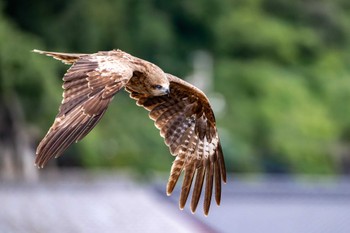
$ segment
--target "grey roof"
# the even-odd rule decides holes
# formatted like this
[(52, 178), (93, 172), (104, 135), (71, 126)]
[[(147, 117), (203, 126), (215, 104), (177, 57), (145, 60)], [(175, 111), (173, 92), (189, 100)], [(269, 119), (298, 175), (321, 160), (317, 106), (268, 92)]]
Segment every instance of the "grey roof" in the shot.
[(223, 197), (220, 208), (212, 207), (210, 215), (206, 218), (196, 213), (196, 217), (218, 231), (218, 232), (261, 233), (350, 233), (350, 184), (349, 179), (334, 179), (330, 178), (322, 179), (318, 179), (294, 180), (287, 177), (275, 178), (268, 177), (267, 179), (249, 180), (237, 178), (233, 181), (224, 186)]
[(281, 179), (247, 180), (238, 178), (223, 187), (222, 205), (218, 207), (213, 203), (208, 217), (203, 216), (200, 206), (195, 215), (191, 214), (187, 208), (183, 211), (178, 210), (178, 188), (171, 197), (167, 197), (165, 193), (166, 180), (163, 179), (152, 184), (144, 184), (133, 181), (125, 176), (113, 175), (98, 175), (82, 173), (77, 174), (66, 173), (62, 175), (56, 175), (36, 183), (6, 182), (0, 182), (0, 233), (25, 232), (57, 232), (61, 233), (70, 232), (153, 232), (232, 232), (247, 233), (262, 232), (333, 233), (350, 232), (350, 184), (347, 180), (307, 181), (299, 182), (289, 179)]

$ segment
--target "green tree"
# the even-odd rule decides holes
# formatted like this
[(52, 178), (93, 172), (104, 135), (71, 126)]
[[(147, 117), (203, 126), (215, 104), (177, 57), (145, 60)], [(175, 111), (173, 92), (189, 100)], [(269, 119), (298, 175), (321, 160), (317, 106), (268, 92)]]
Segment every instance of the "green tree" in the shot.
[[(6, 2), (5, 13), (20, 27), (16, 27), (5, 18), (6, 29), (0, 29), (12, 45), (8, 45), (2, 39), (1, 52), (8, 61), (4, 63), (2, 73), (16, 75), (25, 85), (7, 80), (5, 85), (10, 85), (20, 97), (29, 121), (45, 125), (44, 130), (49, 126), (56, 110), (52, 105), (58, 105), (60, 96), (58, 77), (62, 76), (68, 67), (41, 57), (22, 53), (35, 47), (60, 51), (91, 52), (119, 48), (139, 57), (152, 61), (168, 72), (183, 77), (191, 73), (190, 55), (197, 50), (205, 50), (212, 54), (215, 62), (214, 89), (222, 94), (226, 101), (225, 112), (217, 118), (229, 171), (254, 172), (327, 173), (350, 172), (350, 119), (347, 105), (350, 101), (350, 58), (350, 5), (347, 0), (321, 1), (251, 0), (180, 0), (168, 2), (159, 0), (130, 1), (98, 0), (86, 1), (80, 0), (70, 1), (66, 0), (38, 1), (10, 0)], [(82, 164), (89, 166), (134, 166), (137, 170), (146, 171), (150, 168), (168, 169), (172, 159), (144, 109), (136, 108), (125, 92), (121, 92), (113, 102), (101, 123), (81, 143), (67, 151), (65, 159), (81, 154)], [(33, 109), (42, 108), (45, 113), (41, 119)], [(20, 61), (20, 69), (15, 69), (10, 60)], [(29, 33), (35, 35), (42, 43), (35, 39)]]

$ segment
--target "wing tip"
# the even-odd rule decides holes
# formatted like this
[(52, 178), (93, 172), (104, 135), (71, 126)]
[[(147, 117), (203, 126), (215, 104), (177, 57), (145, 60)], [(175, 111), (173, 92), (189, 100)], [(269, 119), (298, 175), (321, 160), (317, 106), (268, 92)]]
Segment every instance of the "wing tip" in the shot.
[(41, 50), (36, 49), (32, 49), (34, 50), (31, 50), (31, 52), (39, 53), (40, 54), (44, 54), (45, 52)]
[(42, 164), (36, 162), (34, 163), (34, 167), (35, 167), (39, 169), (43, 169), (44, 168), (44, 164)]
[(45, 165), (45, 162), (40, 160), (37, 159), (39, 158), (37, 158), (34, 164), (34, 166), (38, 168), (39, 169), (43, 169)]
[(197, 209), (197, 205), (195, 206), (191, 205), (190, 210), (191, 208), (191, 213), (194, 214), (195, 214), (195, 213)]
[(42, 54), (48, 56), (50, 56), (57, 60), (59, 60), (66, 64), (70, 65), (72, 64), (82, 56), (87, 54), (74, 54), (68, 53), (52, 52), (35, 49), (34, 49), (31, 51), (37, 53)]

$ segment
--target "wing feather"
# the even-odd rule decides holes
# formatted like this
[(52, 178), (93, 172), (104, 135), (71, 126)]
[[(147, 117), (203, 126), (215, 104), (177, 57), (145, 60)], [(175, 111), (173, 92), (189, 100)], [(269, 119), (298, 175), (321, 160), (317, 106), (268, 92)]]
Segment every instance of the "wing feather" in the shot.
[(193, 190), (191, 204), (191, 208), (192, 212), (195, 212), (198, 205), (198, 204), (202, 190), (205, 173), (206, 173), (205, 166), (200, 166), (197, 170), (195, 184)]
[(167, 76), (170, 82), (170, 94), (162, 96), (147, 96), (134, 92), (130, 91), (130, 97), (137, 100), (137, 105), (142, 106), (150, 112), (149, 116), (154, 122), (170, 151), (176, 157), (172, 165), (166, 191), (169, 196), (172, 192), (183, 170), (184, 174), (179, 203), (180, 209), (184, 208), (191, 189), (192, 184), (195, 176), (191, 204), (191, 210), (195, 213), (201, 194), (203, 185), (205, 182), (204, 205), (204, 213), (207, 215), (209, 211), (212, 195), (213, 185), (215, 185), (215, 199), (217, 204), (220, 205), (221, 191), (221, 181), (226, 182), (226, 171), (219, 138), (216, 127), (215, 118), (207, 98), (202, 92), (190, 84), (178, 78), (168, 74)]
[[(208, 215), (211, 202), (213, 181), (213, 175), (214, 177), (213, 170), (213, 165), (211, 162), (207, 161), (206, 166), (206, 170), (207, 170), (206, 174), (206, 178), (205, 193), (203, 205), (205, 215)], [(221, 203), (217, 203), (218, 205)]]
[(183, 169), (183, 167), (185, 163), (185, 158), (186, 154), (184, 153), (180, 153), (175, 159), (171, 168), (170, 176), (168, 181), (166, 191), (167, 189), (167, 195), (171, 195), (176, 184), (180, 176)]
[[(167, 108), (166, 109), (163, 113), (158, 116), (155, 122), (155, 124), (158, 128), (162, 128), (162, 133), (166, 133), (169, 129), (171, 127), (170, 123), (171, 125), (180, 115), (176, 109), (178, 108), (173, 108), (169, 106), (167, 106), (163, 109)], [(165, 126), (166, 124), (166, 127), (162, 127)]]
[(180, 209), (183, 209), (186, 203), (191, 187), (193, 179), (196, 169), (196, 167), (191, 164), (192, 165), (190, 165), (186, 167), (183, 182), (180, 197), (179, 205)]
[[(92, 130), (102, 117), (106, 111), (115, 94), (122, 88), (132, 76), (132, 70), (127, 66), (116, 60), (113, 60), (113, 56), (106, 56), (98, 53), (90, 55), (84, 55), (75, 61), (71, 67), (63, 77), (63, 99), (59, 111), (53, 124), (44, 138), (40, 143), (36, 152), (37, 156), (35, 162), (37, 166), (42, 167), (53, 157), (58, 157), (74, 142), (81, 140)], [(69, 54), (51, 53), (49, 55), (58, 59), (61, 57), (68, 60)], [(73, 59), (77, 55), (71, 55)]]
[(184, 121), (183, 121), (181, 126), (177, 129), (175, 134), (173, 134), (169, 141), (172, 141), (172, 149), (171, 147), (172, 152), (174, 155), (178, 154), (180, 149), (181, 149), (185, 142), (184, 141), (190, 136), (188, 135), (193, 133), (191, 131), (194, 129), (192, 128), (191, 127), (193, 122), (193, 118), (189, 118)]
[(216, 203), (220, 204), (221, 200), (221, 176), (219, 163), (214, 163), (215, 181), (215, 197)]

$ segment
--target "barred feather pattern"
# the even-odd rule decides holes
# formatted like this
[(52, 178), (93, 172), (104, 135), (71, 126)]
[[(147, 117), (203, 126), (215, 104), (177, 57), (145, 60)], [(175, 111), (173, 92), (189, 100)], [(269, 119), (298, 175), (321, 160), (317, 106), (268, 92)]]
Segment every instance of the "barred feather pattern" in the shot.
[(137, 105), (141, 106), (150, 111), (149, 116), (154, 122), (170, 151), (172, 155), (176, 156), (172, 165), (167, 187), (167, 194), (171, 195), (178, 180), (181, 174), (184, 173), (179, 203), (180, 210), (184, 208), (191, 189), (192, 183), (194, 182), (192, 193), (191, 210), (194, 214), (196, 210), (202, 191), (203, 184), (205, 184), (204, 199), (203, 204), (204, 214), (208, 215), (212, 197), (213, 186), (215, 186), (215, 198), (217, 205), (220, 205), (221, 199), (221, 181), (226, 182), (226, 172), (223, 155), (216, 127), (214, 115), (207, 98), (203, 93), (190, 84), (172, 75), (167, 76), (170, 81), (170, 94), (162, 96), (146, 96), (139, 93), (130, 91), (130, 97), (137, 100)]
[[(86, 136), (95, 126), (103, 116), (109, 104), (115, 95), (125, 84), (132, 75), (131, 70), (129, 76), (124, 73), (120, 73), (120, 70), (127, 71), (127, 69), (120, 69), (120, 64), (113, 64), (109, 57), (105, 56), (94, 56), (82, 55), (71, 67), (63, 77), (63, 99), (57, 115), (53, 124), (44, 138), (40, 143), (36, 152), (37, 155), (35, 163), (38, 167), (43, 167), (51, 158), (60, 156), (71, 144), (80, 140)], [(69, 54), (65, 54), (61, 57), (62, 53), (51, 53), (47, 55), (56, 56), (56, 59), (65, 59), (69, 61), (76, 57), (76, 53), (72, 59), (69, 59)], [(108, 68), (108, 64), (116, 68)]]

